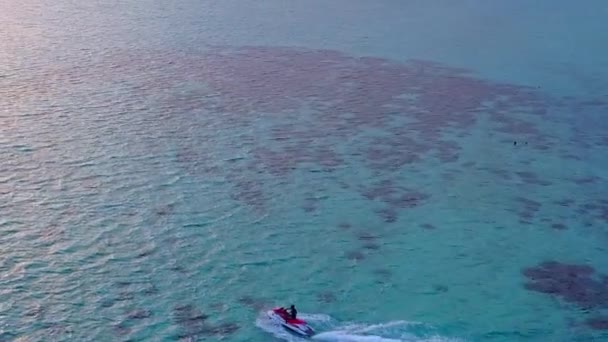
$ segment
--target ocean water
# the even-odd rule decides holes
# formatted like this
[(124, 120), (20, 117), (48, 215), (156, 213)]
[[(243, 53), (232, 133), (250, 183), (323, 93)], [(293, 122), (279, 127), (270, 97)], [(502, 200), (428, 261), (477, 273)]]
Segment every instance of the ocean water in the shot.
[(302, 341), (264, 319), (265, 309), (294, 303), (316, 331), (315, 341), (608, 341), (608, 173), (608, 23), (608, 5), (603, 1), (358, 1), (130, 1), (0, 1), (0, 341)]

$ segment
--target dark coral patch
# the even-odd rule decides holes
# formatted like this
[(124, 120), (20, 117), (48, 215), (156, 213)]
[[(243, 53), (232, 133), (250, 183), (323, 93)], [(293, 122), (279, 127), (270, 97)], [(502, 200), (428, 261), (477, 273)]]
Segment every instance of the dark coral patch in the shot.
[(432, 286), (432, 293), (434, 294), (438, 294), (448, 292), (449, 288), (448, 286), (439, 284), (436, 284)]
[(121, 291), (116, 299), (116, 301), (129, 301), (134, 299), (135, 297), (134, 293), (126, 291)]
[(597, 308), (604, 308), (608, 307), (608, 285), (605, 281), (605, 276), (597, 275), (592, 267), (585, 265), (568, 264), (552, 261), (548, 261), (533, 267), (526, 268), (522, 272), (528, 280), (524, 285), (526, 289), (533, 291), (552, 295), (571, 303), (575, 304), (584, 309)]
[(424, 223), (420, 225), (423, 229), (429, 230), (433, 230), (437, 228), (433, 225), (428, 223)]
[(343, 223), (338, 224), (338, 227), (343, 230), (347, 230), (351, 228), (353, 226), (349, 223), (347, 223), (343, 222)]
[(423, 204), (430, 196), (421, 192), (410, 189), (396, 184), (391, 180), (383, 180), (361, 191), (362, 195), (369, 200), (377, 200), (388, 206), (381, 209), (377, 209), (376, 212), (385, 222), (389, 223), (396, 222), (398, 217), (398, 210), (403, 209), (409, 209), (417, 207)]
[[(44, 311), (43, 307), (39, 305), (35, 305), (27, 309), (23, 316), (30, 317), (40, 318), (44, 312)], [(0, 340), (1, 342), (1, 338)]]
[(554, 202), (556, 205), (564, 207), (569, 207), (571, 206), (576, 202), (572, 199), (562, 199), (564, 200), (559, 200)]
[(383, 220), (384, 222), (389, 223), (393, 223), (397, 221), (398, 217), (397, 211), (391, 208), (385, 208), (383, 209), (379, 209), (375, 211)]
[(302, 205), (302, 209), (307, 213), (311, 213), (317, 210), (317, 206), (313, 203), (307, 202), (306, 203)]
[(534, 220), (536, 213), (541, 209), (541, 203), (526, 198), (518, 197), (516, 200), (520, 208), (518, 214), (520, 222), (530, 224)]
[(528, 184), (545, 186), (552, 185), (552, 182), (542, 179), (537, 175), (532, 172), (525, 171), (521, 172), (516, 172), (516, 173), (520, 178), (523, 181)]
[(517, 197), (515, 200), (521, 204), (527, 210), (537, 211), (541, 208), (541, 204), (533, 200), (522, 197)]
[[(214, 152), (196, 145), (203, 141), (210, 141), (212, 137), (200, 137), (182, 148), (178, 155), (179, 162), (191, 173), (206, 178), (210, 173), (226, 175), (234, 188), (233, 198), (261, 211), (271, 197), (265, 193), (265, 182), (284, 181), (298, 170), (326, 173), (352, 166), (351, 160), (385, 177), (392, 177), (392, 172), (417, 167), (421, 161), (438, 158), (441, 163), (452, 163), (460, 158), (461, 147), (457, 141), (446, 140), (447, 135), (466, 136), (480, 118), (493, 124), (498, 131), (509, 133), (509, 140), (528, 141), (535, 149), (552, 148), (550, 138), (532, 123), (547, 113), (548, 101), (536, 88), (497, 83), (477, 78), (471, 72), (427, 61), (413, 60), (403, 63), (379, 58), (350, 56), (336, 51), (278, 47), (248, 47), (209, 50), (206, 54), (145, 56), (132, 55), (112, 62), (126, 72), (130, 66), (146, 65), (153, 58), (155, 63), (171, 68), (188, 69), (191, 81), (205, 83), (205, 90), (171, 94), (160, 101), (166, 118), (181, 117), (184, 112), (205, 110), (211, 112), (204, 124), (213, 124), (218, 130), (239, 132), (239, 142), (225, 142), (230, 148), (248, 147), (249, 155), (244, 159), (224, 161), (220, 169), (213, 164)], [(424, 203), (424, 195), (409, 192), (396, 194), (387, 201), (381, 199), (391, 211), (381, 214), (385, 222), (395, 222), (398, 209), (418, 207)], [(173, 73), (149, 71), (151, 84), (141, 88), (149, 91), (161, 84), (169, 90), (183, 83), (181, 70)], [(547, 185), (551, 183), (532, 174), (519, 174), (526, 183)], [(318, 207), (309, 203), (303, 205), (304, 210), (311, 212)], [(351, 148), (336, 148), (348, 138)], [(475, 167), (471, 162), (465, 162), (464, 167)], [(340, 187), (347, 188), (348, 184), (338, 181)], [(265, 125), (254, 125), (262, 119)]]
[(590, 184), (594, 184), (601, 180), (602, 179), (596, 176), (588, 176), (586, 177), (574, 178), (570, 180), (577, 184), (582, 185)]
[(589, 219), (595, 219), (603, 221), (604, 223), (608, 223), (608, 200), (597, 200), (581, 204), (575, 212), (581, 215), (585, 215)]
[(142, 290), (142, 292), (144, 295), (148, 295), (148, 296), (157, 294), (159, 293), (159, 289), (154, 285), (150, 285), (150, 286)]
[(486, 171), (498, 177), (503, 180), (510, 180), (512, 179), (511, 174), (509, 171), (502, 169), (492, 168), (483, 167), (478, 169), (481, 170)]
[(318, 301), (322, 303), (332, 303), (336, 301), (337, 299), (336, 295), (332, 292), (328, 291), (326, 291), (319, 293), (317, 296)]
[(236, 323), (230, 322), (224, 322), (226, 323), (221, 323), (210, 327), (210, 328), (205, 331), (207, 335), (222, 335), (220, 336), (230, 335), (236, 332), (239, 328), (239, 327)]
[(100, 306), (103, 308), (108, 308), (113, 306), (117, 303), (116, 302), (115, 300), (106, 298), (100, 302)]
[(567, 229), (567, 226), (561, 223), (554, 223), (551, 225), (551, 229), (552, 228), (556, 230), (563, 230)]
[(553, 277), (560, 277), (565, 275), (566, 277), (589, 276), (596, 271), (590, 266), (586, 265), (566, 264), (554, 261), (545, 261), (537, 266), (524, 269), (523, 273), (525, 276), (534, 280), (550, 279)]
[(234, 323), (223, 323), (214, 325), (206, 322), (209, 316), (204, 314), (193, 305), (189, 304), (184, 305), (176, 306), (173, 310), (173, 318), (176, 324), (180, 326), (181, 330), (178, 336), (180, 338), (185, 338), (196, 339), (201, 336), (227, 335), (236, 332), (240, 327)]
[(251, 296), (244, 296), (240, 298), (239, 298), (238, 302), (243, 305), (255, 310), (261, 310), (265, 307), (267, 306), (267, 301), (263, 299), (259, 298), (255, 298)]
[(171, 269), (172, 271), (184, 274), (188, 272), (187, 271), (185, 267), (181, 265), (174, 265), (170, 267), (170, 271)]
[(358, 240), (363, 241), (373, 241), (377, 239), (378, 237), (372, 234), (366, 232), (362, 232), (364, 233), (361, 233), (357, 236)]
[(390, 270), (386, 269), (376, 269), (372, 272), (376, 275), (383, 279), (387, 279), (391, 277), (392, 276), (392, 272)]
[(153, 254), (154, 252), (154, 250), (146, 250), (139, 252), (136, 256), (136, 258), (144, 258), (149, 256)]
[(194, 341), (203, 340), (207, 337), (221, 338), (227, 335), (230, 335), (236, 332), (240, 328), (238, 324), (231, 322), (227, 322), (214, 325), (206, 324), (202, 324), (195, 327), (191, 327), (183, 330), (176, 336), (181, 340), (190, 341)]
[(305, 212), (312, 212), (317, 210), (323, 198), (324, 197), (321, 197), (315, 196), (311, 194), (307, 194), (302, 207), (303, 208)]
[(608, 317), (593, 317), (595, 318), (590, 318), (585, 321), (586, 325), (595, 330), (608, 330)]
[[(466, 71), (430, 62), (414, 60), (404, 64), (376, 58), (355, 58), (335, 51), (261, 47), (244, 47), (233, 53), (222, 51), (212, 52), (200, 60), (188, 59), (188, 63), (201, 66), (192, 77), (203, 79), (213, 90), (222, 95), (213, 108), (232, 115), (224, 115), (226, 122), (235, 125), (247, 125), (247, 114), (261, 112), (285, 115), (298, 109), (303, 101), (314, 111), (305, 126), (277, 124), (270, 128), (272, 139), (282, 145), (272, 152), (255, 149), (251, 169), (265, 170), (269, 173), (283, 177), (288, 175), (303, 163), (314, 163), (321, 169), (331, 171), (346, 164), (343, 156), (333, 148), (336, 137), (351, 137), (367, 127), (379, 128), (391, 132), (388, 136), (378, 137), (360, 147), (363, 152), (359, 155), (368, 167), (379, 171), (394, 170), (419, 162), (425, 154), (432, 153), (445, 163), (457, 160), (460, 147), (456, 142), (442, 141), (442, 132), (459, 128), (462, 134), (475, 123), (480, 113), (493, 113), (490, 118), (501, 125), (503, 131), (534, 136), (541, 142), (542, 135), (530, 122), (517, 119), (509, 112), (527, 110), (537, 116), (546, 112), (543, 98), (529, 88), (488, 82), (468, 76)], [(263, 194), (242, 195), (242, 191), (237, 190), (237, 197), (249, 204), (259, 206), (263, 201)], [(419, 205), (419, 201), (408, 196), (394, 200), (393, 206), (410, 208)], [(387, 222), (395, 221), (394, 215), (386, 215)], [(306, 205), (304, 210), (313, 211), (313, 205)], [(281, 78), (269, 77), (281, 73)], [(196, 101), (194, 96), (188, 103)]]
[(260, 210), (264, 208), (266, 201), (266, 196), (257, 182), (251, 181), (244, 181), (240, 180), (235, 185), (236, 191), (231, 195), (234, 199), (242, 202), (256, 209)]
[(172, 204), (170, 204), (168, 205), (161, 206), (157, 208), (156, 207), (155, 214), (158, 216), (166, 216), (172, 213), (174, 209), (174, 205)]
[(363, 190), (362, 193), (363, 196), (370, 200), (374, 200), (378, 198), (382, 199), (386, 197), (386, 196), (390, 196), (394, 194), (397, 190), (394, 185), (394, 182), (389, 180), (384, 180), (377, 183), (373, 186)]
[(119, 323), (112, 326), (113, 329), (112, 329), (115, 334), (119, 336), (125, 336), (131, 333), (132, 329), (129, 327), (123, 322)]
[(400, 186), (389, 180), (385, 180), (378, 183), (373, 186), (362, 191), (363, 196), (370, 200), (379, 200), (393, 209), (402, 208), (413, 208), (421, 205), (423, 201), (427, 200), (430, 196), (427, 194)]
[(420, 206), (422, 203), (424, 201), (430, 197), (429, 195), (420, 192), (414, 191), (408, 191), (395, 198), (386, 201), (394, 207), (401, 208), (414, 208)]
[(375, 269), (372, 273), (376, 276), (376, 280), (375, 282), (379, 284), (385, 284), (389, 282), (392, 276), (393, 275), (391, 271), (387, 269)]
[(209, 316), (204, 314), (192, 304), (187, 304), (174, 307), (173, 312), (173, 317), (176, 322), (182, 325), (186, 325), (186, 326), (199, 324), (205, 321)]
[(346, 258), (349, 260), (355, 261), (359, 261), (365, 259), (365, 254), (360, 251), (351, 251), (346, 253)]
[(380, 245), (374, 242), (368, 241), (369, 242), (365, 242), (362, 246), (362, 248), (369, 250), (378, 250), (382, 247)]
[(148, 318), (152, 316), (152, 312), (150, 310), (138, 309), (127, 313), (127, 318), (130, 319), (143, 319)]

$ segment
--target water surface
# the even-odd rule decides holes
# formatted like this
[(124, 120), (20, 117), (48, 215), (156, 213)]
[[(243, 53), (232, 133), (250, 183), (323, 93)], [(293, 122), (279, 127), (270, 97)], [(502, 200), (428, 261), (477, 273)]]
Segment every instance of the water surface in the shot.
[(146, 0), (98, 2), (0, 0), (0, 247), (0, 341), (138, 341), (209, 340), (252, 341), (298, 340), (263, 320), (264, 308), (295, 303), (319, 332), (316, 340), (349, 341), (598, 341), (608, 337), (608, 298), (606, 257), (608, 210), (606, 198), (608, 75), (604, 2), (512, 1), (508, 3), (399, 1), (185, 1), (172, 4)]

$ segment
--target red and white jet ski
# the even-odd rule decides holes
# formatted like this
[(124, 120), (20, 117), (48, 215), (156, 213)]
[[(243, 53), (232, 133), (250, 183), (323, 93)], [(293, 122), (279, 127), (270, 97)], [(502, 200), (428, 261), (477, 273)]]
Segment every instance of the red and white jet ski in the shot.
[(302, 336), (309, 337), (313, 336), (315, 332), (307, 323), (306, 321), (299, 319), (292, 319), (288, 311), (284, 308), (275, 308), (267, 312), (269, 319), (276, 323), (281, 325), (287, 329), (293, 332)]

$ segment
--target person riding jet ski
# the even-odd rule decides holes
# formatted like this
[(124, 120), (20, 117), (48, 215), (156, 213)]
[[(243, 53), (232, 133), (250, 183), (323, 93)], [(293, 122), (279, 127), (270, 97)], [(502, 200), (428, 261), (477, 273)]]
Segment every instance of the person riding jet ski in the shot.
[(288, 310), (287, 310), (289, 313), (291, 317), (291, 319), (296, 319), (297, 317), (297, 311), (294, 305), (292, 304)]
[(284, 307), (277, 307), (268, 311), (267, 310), (267, 315), (270, 320), (275, 323), (279, 324), (287, 330), (301, 336), (310, 337), (314, 335), (315, 331), (309, 326), (307, 322), (301, 319), (297, 318), (297, 311), (294, 305), (292, 305), (288, 308)]

